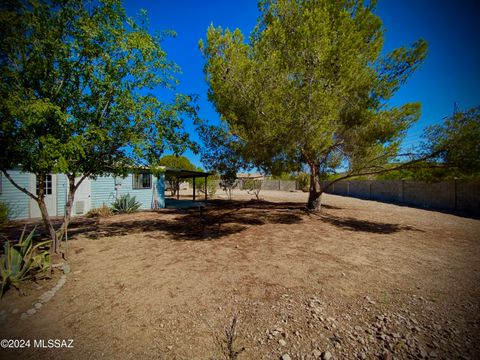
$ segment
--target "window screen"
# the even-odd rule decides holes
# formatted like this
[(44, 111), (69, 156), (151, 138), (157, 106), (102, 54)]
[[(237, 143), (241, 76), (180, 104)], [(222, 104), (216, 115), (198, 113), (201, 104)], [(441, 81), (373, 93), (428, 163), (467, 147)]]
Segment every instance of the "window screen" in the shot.
[(133, 175), (133, 189), (147, 189), (151, 188), (151, 174), (149, 173), (139, 173)]

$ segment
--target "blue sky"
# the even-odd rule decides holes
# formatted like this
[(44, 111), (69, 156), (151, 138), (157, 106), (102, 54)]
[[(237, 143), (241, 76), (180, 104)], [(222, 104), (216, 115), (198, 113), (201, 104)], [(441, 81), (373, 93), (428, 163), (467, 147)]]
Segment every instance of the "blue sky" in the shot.
[[(452, 114), (454, 101), (458, 103), (461, 109), (466, 109), (480, 104), (480, 26), (479, 22), (480, 2), (473, 0), (468, 1), (424, 0), (379, 0), (376, 12), (383, 21), (386, 30), (384, 51), (389, 51), (402, 45), (408, 45), (420, 38), (424, 38), (429, 43), (429, 55), (422, 66), (397, 93), (390, 103), (393, 106), (409, 102), (422, 102), (422, 117), (410, 130), (405, 141), (405, 147), (416, 144), (424, 128), (430, 124), (441, 122), (444, 117)], [(255, 24), (259, 14), (256, 0), (226, 1), (217, 1), (209, 0), (201, 1), (125, 0), (125, 6), (128, 14), (133, 17), (142, 8), (147, 10), (152, 31), (174, 30), (178, 37), (166, 39), (163, 44), (169, 58), (182, 68), (182, 73), (177, 75), (180, 83), (176, 90), (182, 93), (199, 95), (200, 117), (215, 123), (220, 118), (207, 98), (207, 86), (204, 80), (203, 67), (204, 61), (198, 49), (198, 41), (205, 36), (207, 28), (212, 22), (215, 26), (232, 29), (239, 28), (245, 34), (249, 34)], [(200, 159), (191, 153), (186, 153), (187, 157), (197, 166), (201, 166)], [(198, 140), (192, 125), (187, 122), (186, 127), (194, 140)]]

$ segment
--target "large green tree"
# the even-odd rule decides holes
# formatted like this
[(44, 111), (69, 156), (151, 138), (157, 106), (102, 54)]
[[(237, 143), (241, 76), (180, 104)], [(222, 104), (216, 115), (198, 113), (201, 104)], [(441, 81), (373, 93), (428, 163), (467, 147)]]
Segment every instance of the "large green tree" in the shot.
[[(53, 250), (58, 251), (60, 238), (67, 228), (76, 191), (85, 178), (108, 174), (125, 174), (128, 166), (140, 163), (154, 166), (161, 153), (167, 148), (180, 153), (190, 142), (182, 127), (183, 116), (196, 116), (188, 96), (176, 95), (170, 102), (162, 102), (150, 92), (158, 87), (173, 89), (176, 83), (174, 76), (177, 67), (168, 60), (160, 42), (165, 34), (151, 35), (148, 30), (149, 25), (145, 13), (140, 13), (137, 21), (127, 16), (119, 0), (84, 1), (80, 0), (38, 0), (34, 1), (6, 0), (0, 4), (0, 99), (0, 146), (2, 150), (0, 169), (14, 185), (38, 203), (45, 226), (53, 241)], [(49, 173), (61, 173), (68, 177), (68, 198), (63, 225), (57, 230), (53, 226), (45, 205), (44, 178)], [(13, 167), (35, 174), (39, 183), (38, 192), (16, 184), (8, 172)]]
[(385, 171), (386, 164), (399, 157), (399, 146), (408, 128), (420, 115), (420, 104), (414, 103), (392, 108), (388, 106), (388, 101), (425, 58), (428, 49), (425, 41), (419, 40), (410, 47), (402, 47), (382, 55), (385, 30), (380, 19), (374, 13), (375, 1), (365, 3), (359, 0), (267, 0), (259, 2), (260, 16), (257, 24), (247, 41), (239, 30), (232, 31), (210, 26), (205, 40), (199, 44), (206, 61), (204, 70), (209, 87), (209, 96), (237, 144), (241, 144), (240, 153), (244, 160), (273, 173), (308, 168), (310, 175), (310, 188), (308, 208), (320, 209), (322, 191), (320, 180), (328, 173), (343, 168), (343, 178)]

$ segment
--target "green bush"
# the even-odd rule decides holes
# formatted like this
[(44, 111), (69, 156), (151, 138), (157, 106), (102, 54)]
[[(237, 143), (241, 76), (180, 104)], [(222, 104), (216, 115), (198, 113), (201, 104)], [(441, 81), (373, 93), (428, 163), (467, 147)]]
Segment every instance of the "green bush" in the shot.
[(0, 296), (2, 296), (11, 285), (18, 289), (20, 283), (31, 278), (37, 278), (45, 275), (51, 264), (49, 251), (41, 248), (49, 244), (50, 240), (33, 244), (33, 238), (35, 230), (34, 228), (29, 235), (25, 237), (25, 228), (17, 244), (8, 240), (4, 244), (4, 253), (0, 258), (0, 267), (2, 282)]
[(0, 224), (2, 224), (6, 222), (9, 218), (11, 215), (11, 209), (7, 203), (1, 202), (0, 203)]
[(113, 203), (112, 204), (112, 211), (115, 213), (131, 213), (137, 211), (141, 205), (136, 199), (135, 196), (130, 196), (130, 194), (124, 194), (126, 195), (122, 195)]

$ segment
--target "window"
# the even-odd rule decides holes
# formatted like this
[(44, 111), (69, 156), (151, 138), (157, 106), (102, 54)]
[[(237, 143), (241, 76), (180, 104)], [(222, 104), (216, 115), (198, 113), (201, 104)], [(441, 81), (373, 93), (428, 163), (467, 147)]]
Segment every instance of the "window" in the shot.
[(147, 189), (151, 188), (151, 174), (149, 173), (139, 173), (133, 175), (133, 189)]
[[(52, 176), (53, 175), (49, 174), (44, 177), (44, 195), (51, 195), (52, 193)], [(39, 192), (39, 188), (40, 182), (38, 177), (37, 176), (36, 185), (36, 193), (38, 196)]]

